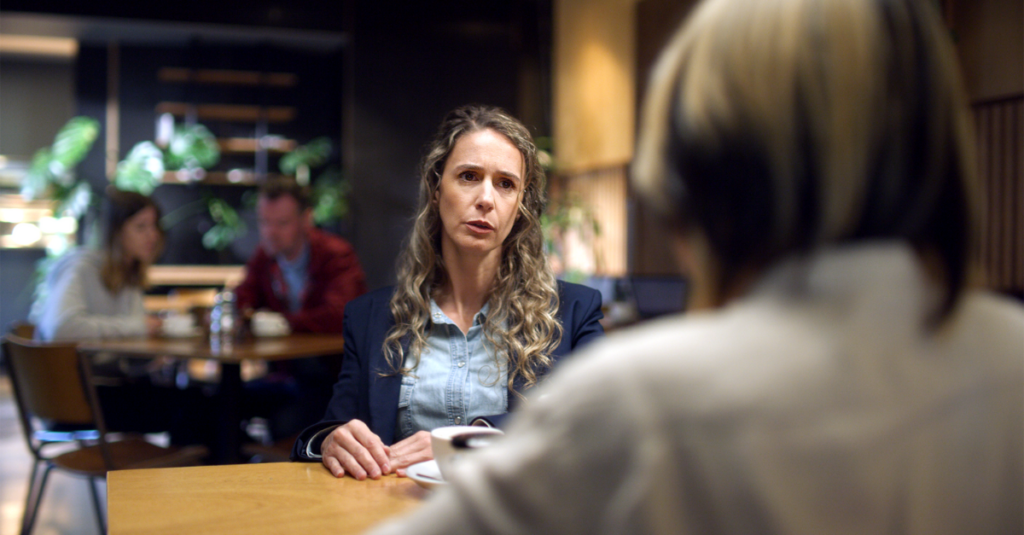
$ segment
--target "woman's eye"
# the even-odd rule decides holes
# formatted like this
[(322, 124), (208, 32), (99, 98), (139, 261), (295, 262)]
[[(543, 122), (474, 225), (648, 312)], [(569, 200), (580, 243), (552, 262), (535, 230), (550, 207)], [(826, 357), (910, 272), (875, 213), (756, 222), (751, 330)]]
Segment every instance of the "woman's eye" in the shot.
[(460, 179), (469, 181), (470, 180), (474, 180), (476, 176), (473, 172), (469, 171), (465, 171), (459, 175)]
[(504, 189), (514, 189), (515, 187), (515, 182), (511, 180), (506, 179), (499, 182), (500, 187)]

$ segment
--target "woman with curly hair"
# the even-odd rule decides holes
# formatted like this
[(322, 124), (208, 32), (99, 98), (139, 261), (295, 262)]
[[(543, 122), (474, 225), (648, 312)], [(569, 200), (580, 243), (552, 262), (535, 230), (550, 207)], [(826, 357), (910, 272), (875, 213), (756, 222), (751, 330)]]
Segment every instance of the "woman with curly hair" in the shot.
[(499, 108), (467, 105), (450, 112), (440, 126), (422, 165), (418, 216), (399, 264), (398, 285), (371, 293), (348, 304), (343, 322), (346, 344), (342, 370), (323, 421), (302, 432), (293, 449), (294, 460), (320, 461), (337, 476), (377, 477), (432, 458), (429, 430), (446, 425), (473, 424), (495, 425), (560, 358), (602, 334), (600, 293), (582, 286), (557, 282), (543, 255), (540, 218), (545, 202), (545, 177), (528, 129)]

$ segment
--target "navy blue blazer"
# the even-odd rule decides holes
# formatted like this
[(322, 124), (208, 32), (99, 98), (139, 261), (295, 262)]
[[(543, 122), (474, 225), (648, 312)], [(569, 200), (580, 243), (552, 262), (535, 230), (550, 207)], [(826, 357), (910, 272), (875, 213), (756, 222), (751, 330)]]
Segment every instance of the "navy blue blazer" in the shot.
[[(291, 459), (301, 461), (315, 461), (305, 454), (307, 442), (323, 429), (344, 424), (353, 419), (360, 419), (387, 445), (394, 443), (401, 381), (401, 375), (380, 376), (389, 370), (383, 351), (384, 338), (394, 322), (388, 307), (394, 288), (388, 287), (364, 295), (348, 303), (345, 308), (343, 327), (345, 342), (342, 367), (329, 404), (322, 420), (302, 431), (293, 447)], [(563, 326), (562, 340), (551, 356), (555, 361), (604, 334), (599, 321), (602, 317), (600, 293), (588, 287), (559, 281), (558, 286), (560, 304), (558, 316)], [(518, 377), (513, 386), (520, 393), (524, 385)], [(516, 396), (508, 395), (510, 410), (514, 407)], [(320, 444), (313, 444), (313, 451), (319, 451)]]

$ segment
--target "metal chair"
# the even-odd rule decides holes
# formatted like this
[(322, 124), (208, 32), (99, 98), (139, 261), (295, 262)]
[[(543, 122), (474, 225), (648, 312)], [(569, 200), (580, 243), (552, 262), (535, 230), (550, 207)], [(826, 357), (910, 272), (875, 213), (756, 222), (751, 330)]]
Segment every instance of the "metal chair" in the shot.
[[(23, 535), (30, 534), (36, 518), (49, 472), (56, 468), (87, 478), (101, 534), (106, 532), (105, 521), (99, 497), (98, 482), (111, 470), (195, 465), (208, 453), (205, 447), (165, 448), (146, 441), (140, 436), (123, 434), (114, 437), (107, 434), (88, 363), (78, 355), (75, 343), (41, 343), (8, 333), (0, 344), (11, 380), (27, 445), (34, 458), (30, 479), (21, 531)], [(55, 433), (46, 429), (65, 427), (85, 430), (66, 433)], [(53, 446), (63, 444), (58, 452)]]

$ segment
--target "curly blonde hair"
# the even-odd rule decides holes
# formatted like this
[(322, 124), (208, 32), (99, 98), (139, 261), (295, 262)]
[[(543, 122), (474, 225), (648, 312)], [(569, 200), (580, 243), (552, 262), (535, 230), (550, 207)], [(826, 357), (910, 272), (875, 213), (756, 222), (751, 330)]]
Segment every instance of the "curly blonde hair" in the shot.
[[(556, 316), (560, 304), (555, 277), (544, 256), (540, 217), (546, 203), (545, 174), (538, 161), (536, 147), (529, 132), (522, 123), (497, 107), (470, 105), (452, 110), (442, 122), (422, 163), (418, 214), (398, 266), (398, 283), (390, 302), (390, 309), (395, 322), (385, 338), (384, 353), (392, 372), (408, 376), (416, 367), (431, 325), (430, 300), (449, 280), (441, 253), (442, 226), (438, 204), (431, 202), (439, 186), (446, 162), (457, 141), (465, 134), (486, 129), (501, 133), (517, 147), (524, 160), (524, 191), (518, 208), (519, 216), (503, 245), (501, 262), (488, 299), (490, 309), (483, 326), (485, 336), (495, 350), (494, 359), (499, 368), (507, 365), (509, 389), (518, 378), (528, 387), (537, 383), (538, 375), (551, 366), (550, 354), (561, 342), (562, 328)], [(406, 351), (414, 357), (414, 364), (405, 367)]]

